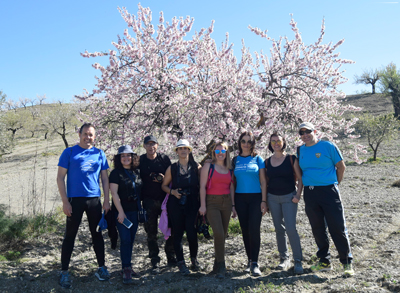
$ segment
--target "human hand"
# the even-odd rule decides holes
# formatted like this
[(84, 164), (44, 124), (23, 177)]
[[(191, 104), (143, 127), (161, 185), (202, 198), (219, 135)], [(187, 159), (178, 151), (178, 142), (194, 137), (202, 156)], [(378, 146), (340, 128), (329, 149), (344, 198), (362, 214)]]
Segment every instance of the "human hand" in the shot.
[(104, 201), (103, 206), (103, 210), (107, 213), (110, 209), (110, 205), (109, 201)]
[(126, 217), (125, 213), (123, 211), (118, 213), (118, 217), (117, 218), (118, 222), (122, 224), (124, 220)]
[(67, 201), (68, 202), (63, 203), (63, 211), (66, 216), (69, 217), (72, 215), (72, 208), (71, 204)]
[(261, 211), (263, 217), (268, 211), (269, 213), (269, 209), (267, 204), (264, 200), (262, 203), (261, 201)]
[(178, 189), (172, 189), (171, 192), (171, 194), (175, 196), (176, 198), (180, 199), (182, 195), (179, 193)]
[(233, 208), (232, 206), (232, 218), (236, 218), (237, 217), (237, 213), (234, 206)]
[(300, 199), (300, 195), (296, 195), (292, 198), (292, 202), (297, 204), (298, 202), (299, 204)]
[(199, 209), (200, 216), (201, 215), (203, 216), (206, 215), (206, 207), (201, 206)]

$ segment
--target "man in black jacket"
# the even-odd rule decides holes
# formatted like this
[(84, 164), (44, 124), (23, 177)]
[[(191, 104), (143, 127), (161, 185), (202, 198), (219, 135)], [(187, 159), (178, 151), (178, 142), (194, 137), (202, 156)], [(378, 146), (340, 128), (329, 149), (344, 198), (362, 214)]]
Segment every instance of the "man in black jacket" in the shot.
[[(143, 225), (147, 234), (147, 239), (149, 251), (149, 258), (151, 258), (152, 270), (152, 274), (158, 274), (160, 269), (159, 268), (160, 259), (159, 255), (159, 249), (157, 241), (158, 223), (158, 218), (161, 214), (161, 206), (166, 194), (161, 188), (161, 184), (163, 180), (166, 169), (171, 165), (170, 159), (164, 154), (157, 153), (158, 143), (157, 139), (152, 135), (144, 137), (144, 147), (147, 153), (140, 156), (140, 171), (143, 182), (142, 192), (143, 208), (147, 211), (148, 221)], [(173, 236), (171, 235), (166, 242), (165, 246), (165, 250), (169, 266), (175, 266), (176, 262), (175, 253), (173, 247)]]

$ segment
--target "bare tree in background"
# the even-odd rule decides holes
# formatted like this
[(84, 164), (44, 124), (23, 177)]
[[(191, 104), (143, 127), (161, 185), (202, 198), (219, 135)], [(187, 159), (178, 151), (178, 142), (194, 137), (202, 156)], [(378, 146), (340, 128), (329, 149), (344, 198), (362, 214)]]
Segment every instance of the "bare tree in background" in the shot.
[(366, 85), (371, 84), (372, 88), (372, 94), (375, 94), (375, 90), (376, 86), (375, 85), (378, 81), (380, 78), (380, 71), (377, 69), (369, 69), (368, 71), (366, 68), (360, 76), (356, 75), (354, 77), (354, 84), (364, 84)]

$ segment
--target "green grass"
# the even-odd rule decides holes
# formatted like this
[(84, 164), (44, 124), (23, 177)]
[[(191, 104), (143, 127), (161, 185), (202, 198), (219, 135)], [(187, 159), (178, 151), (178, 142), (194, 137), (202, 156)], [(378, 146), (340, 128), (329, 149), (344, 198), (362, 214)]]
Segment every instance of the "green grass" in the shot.
[(231, 219), (229, 223), (228, 230), (228, 234), (232, 236), (241, 234), (242, 233), (240, 225), (238, 219)]

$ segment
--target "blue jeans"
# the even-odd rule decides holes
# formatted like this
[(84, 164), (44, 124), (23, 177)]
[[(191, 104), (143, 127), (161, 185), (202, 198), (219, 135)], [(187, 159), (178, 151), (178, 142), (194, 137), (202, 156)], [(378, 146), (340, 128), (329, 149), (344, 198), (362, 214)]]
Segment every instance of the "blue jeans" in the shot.
[(296, 193), (296, 191), (285, 195), (275, 195), (268, 193), (268, 204), (271, 214), (275, 229), (278, 249), (280, 255), (280, 259), (283, 260), (289, 259), (289, 256), (287, 242), (287, 235), (293, 252), (293, 257), (295, 261), (302, 261), (302, 251), (301, 247), (300, 240), (296, 227), (296, 219), (298, 204), (292, 202), (292, 198)]
[[(129, 229), (122, 224), (117, 221), (117, 228), (119, 233), (120, 239), (120, 257), (121, 255), (122, 268), (131, 267), (131, 262), (133, 245), (138, 227), (138, 211), (132, 212), (125, 212), (126, 218), (133, 223), (132, 227)], [(118, 216), (118, 212), (116, 212), (116, 217)]]

